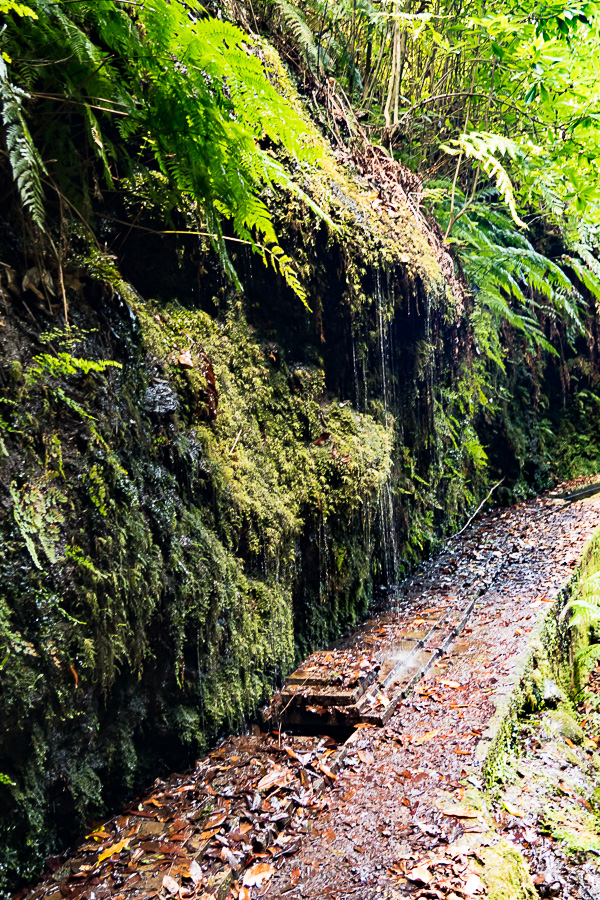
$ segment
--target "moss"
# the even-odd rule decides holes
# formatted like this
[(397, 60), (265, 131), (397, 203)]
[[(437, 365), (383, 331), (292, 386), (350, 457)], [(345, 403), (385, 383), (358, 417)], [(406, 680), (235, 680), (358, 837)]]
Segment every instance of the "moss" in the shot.
[(547, 728), (551, 734), (558, 734), (576, 744), (582, 743), (584, 739), (584, 734), (583, 730), (578, 724), (573, 716), (568, 713), (565, 709), (559, 709), (548, 713), (545, 717), (545, 723)]
[(526, 862), (521, 854), (513, 844), (504, 838), (499, 838), (493, 846), (483, 847), (479, 850), (483, 863), (481, 876), (487, 888), (489, 900), (537, 900), (538, 894), (532, 881)]

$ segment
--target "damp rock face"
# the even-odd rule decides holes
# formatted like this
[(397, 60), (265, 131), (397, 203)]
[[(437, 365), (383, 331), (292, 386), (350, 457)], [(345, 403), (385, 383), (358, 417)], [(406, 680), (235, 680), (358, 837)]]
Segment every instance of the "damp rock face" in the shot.
[(179, 410), (179, 400), (177, 392), (165, 381), (158, 381), (149, 385), (144, 396), (144, 407), (150, 414), (160, 419), (174, 415)]

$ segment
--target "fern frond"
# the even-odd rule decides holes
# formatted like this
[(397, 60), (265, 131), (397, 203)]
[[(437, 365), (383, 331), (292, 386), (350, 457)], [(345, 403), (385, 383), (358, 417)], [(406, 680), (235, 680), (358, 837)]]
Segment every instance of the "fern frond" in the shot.
[(507, 155), (513, 160), (521, 153), (521, 149), (515, 141), (500, 135), (486, 132), (473, 132), (464, 134), (457, 140), (452, 140), (450, 144), (442, 145), (440, 149), (453, 156), (461, 154), (480, 163), (485, 172), (493, 181), (500, 195), (508, 207), (515, 224), (522, 228), (527, 229), (527, 225), (518, 215), (513, 184), (505, 168), (497, 158), (495, 154)]
[(581, 261), (569, 256), (565, 256), (564, 259), (568, 266), (572, 269), (579, 280), (587, 289), (598, 302), (600, 302), (600, 277)]
[(29, 98), (28, 94), (3, 78), (0, 82), (0, 98), (2, 102), (2, 120), (6, 130), (6, 141), (10, 164), (19, 195), (24, 208), (41, 230), (44, 230), (44, 192), (42, 182), (42, 176), (47, 173), (40, 155), (33, 142), (23, 112), (23, 101)]
[(310, 65), (317, 68), (321, 66), (325, 69), (329, 67), (330, 61), (328, 54), (324, 60), (324, 50), (318, 46), (306, 19), (296, 5), (286, 0), (273, 0), (275, 5), (287, 30), (292, 36), (299, 48), (305, 55)]

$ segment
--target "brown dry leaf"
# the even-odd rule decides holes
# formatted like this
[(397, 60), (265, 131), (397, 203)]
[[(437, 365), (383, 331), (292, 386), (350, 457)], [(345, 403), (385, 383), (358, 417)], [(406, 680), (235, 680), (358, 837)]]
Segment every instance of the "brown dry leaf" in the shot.
[(190, 864), (189, 869), (189, 876), (193, 882), (196, 887), (202, 882), (203, 878), (202, 870), (198, 862), (194, 859)]
[(204, 830), (210, 830), (221, 826), (225, 821), (227, 817), (227, 812), (222, 812), (211, 815), (203, 824)]
[(323, 763), (319, 762), (318, 767), (321, 772), (329, 778), (334, 781), (336, 780), (337, 776), (328, 766)]
[(437, 729), (426, 732), (415, 740), (414, 743), (417, 747), (427, 742), (435, 737), (440, 733), (440, 729)]
[(112, 836), (102, 827), (84, 837), (87, 840), (92, 838), (97, 841), (104, 840)]
[(360, 760), (366, 765), (371, 765), (375, 762), (375, 758), (373, 754), (368, 750), (358, 750), (357, 754)]
[(428, 884), (431, 882), (432, 877), (425, 865), (415, 866), (411, 871), (406, 873), (407, 878), (412, 881)]
[(297, 884), (300, 878), (300, 870), (301, 869), (297, 868), (292, 871), (290, 878), (291, 884), (296, 885)]
[(455, 689), (462, 689), (463, 686), (458, 682), (450, 680), (444, 679), (440, 679), (440, 684)]
[(464, 806), (456, 806), (454, 807), (446, 807), (441, 809), (442, 814), (448, 816), (454, 816), (460, 818), (479, 818), (481, 813), (471, 808)]
[(379, 704), (385, 708), (390, 704), (390, 700), (383, 692), (379, 692), (377, 695), (377, 700), (378, 704)]
[(221, 830), (221, 826), (204, 831), (200, 834), (199, 838), (202, 842), (210, 839), (216, 835)]
[(101, 852), (98, 858), (97, 862), (100, 863), (112, 856), (119, 853), (128, 846), (131, 838), (128, 837), (120, 841), (113, 844)]
[(287, 769), (278, 766), (261, 778), (256, 786), (256, 791), (267, 791), (274, 787), (281, 787), (289, 783), (293, 777)]
[(250, 890), (246, 887), (242, 887), (238, 895), (238, 900), (251, 900), (251, 894)]
[(504, 801), (504, 806), (507, 811), (512, 815), (516, 817), (523, 817), (525, 813), (518, 807), (512, 804), (507, 801)]
[(162, 885), (168, 894), (174, 895), (179, 893), (179, 885), (177, 881), (169, 875), (165, 875), (163, 878)]
[(245, 872), (243, 878), (243, 885), (246, 887), (261, 886), (271, 878), (275, 871), (275, 867), (268, 863), (258, 863)]

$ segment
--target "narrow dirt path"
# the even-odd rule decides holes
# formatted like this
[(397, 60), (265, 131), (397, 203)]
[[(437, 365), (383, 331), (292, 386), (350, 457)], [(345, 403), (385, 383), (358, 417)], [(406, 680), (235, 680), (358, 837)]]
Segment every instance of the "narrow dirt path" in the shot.
[[(35, 889), (22, 893), (29, 900), (45, 898), (76, 900), (146, 900), (151, 897), (208, 898), (318, 898), (389, 898), (414, 895), (452, 899), (485, 896), (485, 889), (459, 840), (478, 833), (480, 846), (489, 827), (473, 809), (465, 808), (465, 790), (481, 788), (482, 760), (493, 716), (518, 679), (516, 666), (538, 621), (544, 616), (580, 560), (584, 545), (600, 525), (600, 501), (595, 497), (565, 505), (545, 496), (485, 517), (402, 586), (395, 608), (363, 627), (336, 648), (364, 673), (389, 635), (425, 633), (426, 650), (430, 624), (447, 616), (433, 638), (447, 637), (444, 654), (435, 650), (428, 656), (425, 676), (410, 683), (405, 671), (370, 708), (394, 706), (393, 713), (381, 728), (363, 717), (341, 751), (336, 741), (327, 736), (247, 735), (229, 739), (188, 774), (156, 782), (151, 791), (93, 833), (75, 852), (50, 862), (51, 871)], [(344, 675), (336, 670), (337, 683), (344, 684)], [(326, 707), (315, 707), (317, 720)]]
[[(554, 599), (580, 558), (581, 550), (600, 523), (600, 502), (590, 501), (557, 511), (541, 500), (487, 518), (477, 529), (478, 550), (462, 550), (459, 576), (464, 583), (472, 575), (471, 589), (489, 574), (484, 556), (491, 553), (501, 562), (484, 594), (478, 599), (469, 625), (448, 656), (432, 667), (410, 696), (404, 700), (384, 730), (364, 729), (354, 745), (359, 754), (347, 756), (334, 788), (331, 808), (321, 814), (309, 840), (305, 841), (295, 864), (300, 871), (298, 896), (376, 897), (384, 887), (395, 885), (388, 871), (395, 868), (400, 877), (430, 851), (453, 842), (465, 831), (482, 826), (446, 813), (462, 800), (464, 775), (476, 787), (481, 787), (481, 771), (476, 751), (502, 697), (510, 691), (515, 682), (514, 664), (527, 644), (529, 632)], [(413, 610), (437, 600), (439, 579), (450, 589), (447, 561), (453, 557), (445, 554), (426, 570)], [(270, 892), (270, 897), (295, 896), (283, 886)], [(407, 884), (404, 892), (419, 891), (423, 886)], [(416, 583), (408, 591), (416, 594)]]

